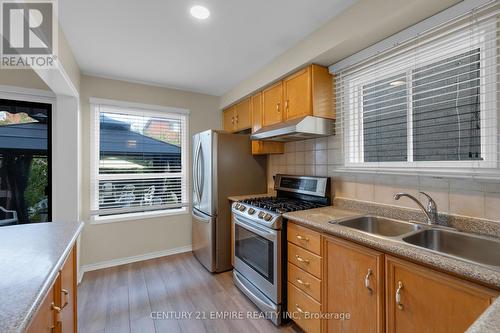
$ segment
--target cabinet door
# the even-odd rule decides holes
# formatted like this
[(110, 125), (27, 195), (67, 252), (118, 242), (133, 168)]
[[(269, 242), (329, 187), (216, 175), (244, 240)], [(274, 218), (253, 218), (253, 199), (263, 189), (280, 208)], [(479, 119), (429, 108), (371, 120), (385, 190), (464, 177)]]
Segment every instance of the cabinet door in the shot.
[(48, 291), (38, 310), (34, 316), (26, 332), (29, 333), (52, 333), (56, 328), (55, 321), (56, 323), (55, 312), (53, 307), (55, 303), (54, 292), (54, 285)]
[(73, 248), (61, 270), (60, 274), (61, 290), (60, 288), (61, 297), (60, 306), (62, 310), (61, 313), (61, 331), (64, 333), (76, 332), (76, 311), (77, 307), (76, 288), (76, 253), (75, 248)]
[(430, 331), (435, 332), (464, 332), (480, 315), (491, 303), (497, 293), (491, 290), (457, 278), (399, 259), (387, 256), (386, 267), (387, 332), (398, 332), (405, 333)]
[(283, 120), (282, 111), (283, 113), (282, 90), (282, 83), (281, 81), (266, 89), (262, 92), (263, 104), (263, 126), (266, 126), (281, 122)]
[(353, 243), (330, 237), (324, 237), (324, 264), (323, 271), (325, 275), (323, 279), (324, 287), (324, 313), (350, 313), (350, 320), (330, 319), (326, 320), (327, 332), (384, 332), (384, 263), (383, 254)]
[[(252, 141), (252, 154), (257, 155), (261, 154), (265, 154), (284, 153), (284, 143), (279, 142), (259, 141)], [(251, 97), (252, 124), (252, 133), (256, 131), (262, 127), (262, 92), (259, 92)]]
[(262, 127), (262, 92), (259, 92), (251, 97), (251, 101), (252, 121), (252, 133), (258, 130)]
[(248, 98), (237, 104), (235, 107), (234, 117), (235, 121), (235, 131), (239, 131), (252, 128), (251, 117), (251, 100), (252, 99)]
[(227, 109), (223, 110), (223, 129), (229, 132), (233, 132), (235, 129), (235, 110), (234, 106)]
[(286, 120), (296, 118), (303, 116), (312, 115), (312, 103), (311, 99), (312, 95), (311, 90), (311, 77), (310, 66), (292, 75), (283, 80), (284, 94), (285, 114)]

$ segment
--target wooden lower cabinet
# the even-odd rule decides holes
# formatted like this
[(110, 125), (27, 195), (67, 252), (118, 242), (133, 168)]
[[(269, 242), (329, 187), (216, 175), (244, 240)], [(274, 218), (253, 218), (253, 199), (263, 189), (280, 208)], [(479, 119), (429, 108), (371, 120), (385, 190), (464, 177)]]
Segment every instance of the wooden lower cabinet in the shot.
[(494, 299), (498, 296), (498, 292), (452, 276), (403, 260), (389, 256), (386, 257), (386, 288), (387, 310), (387, 332), (402, 332), (406, 333), (417, 332), (464, 332), (490, 305)]
[(317, 317), (321, 312), (321, 304), (289, 282), (288, 285), (288, 311), (292, 313), (294, 322), (306, 332), (317, 333), (321, 332), (321, 320)]
[(77, 333), (77, 286), (76, 263), (76, 248), (74, 246), (58, 274), (57, 278), (52, 286), (46, 294), (43, 301), (28, 327), (27, 333)]
[(74, 247), (68, 256), (68, 257), (60, 272), (60, 287), (59, 294), (61, 299), (59, 303), (61, 308), (61, 333), (77, 332), (77, 305), (77, 291), (76, 254), (76, 250)]
[(324, 275), (324, 312), (332, 314), (349, 313), (349, 320), (330, 319), (325, 320), (326, 332), (384, 332), (384, 254), (380, 252), (347, 241), (332, 237), (324, 237), (324, 265), (323, 269)]
[(44, 299), (40, 305), (38, 310), (27, 329), (26, 333), (53, 333), (56, 327), (56, 315), (54, 310), (55, 300), (54, 298), (55, 294), (54, 290), (55, 286), (54, 284), (49, 290), (46, 295)]
[(289, 221), (287, 228), (288, 250), (287, 284), (288, 296), (287, 310), (292, 316), (292, 320), (307, 333), (321, 333), (323, 324), (321, 319), (322, 309), (322, 258), (321, 243), (321, 234), (315, 231), (297, 225)]
[[(356, 243), (307, 228), (288, 221), (288, 311), (298, 316), (291, 318), (306, 332), (362, 332), (415, 333), (426, 332), (445, 333), (464, 332), (492, 303), (498, 296), (500, 292), (477, 284), (406, 260), (400, 259)], [(321, 310), (321, 319), (315, 319), (308, 314)], [(321, 245), (319, 253), (317, 243), (320, 239)]]

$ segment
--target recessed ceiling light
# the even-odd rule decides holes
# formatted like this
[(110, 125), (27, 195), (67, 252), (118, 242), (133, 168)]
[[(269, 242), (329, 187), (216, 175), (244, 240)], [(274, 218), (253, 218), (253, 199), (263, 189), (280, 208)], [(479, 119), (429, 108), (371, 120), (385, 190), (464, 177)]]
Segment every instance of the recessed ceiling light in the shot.
[(209, 11), (206, 7), (198, 5), (191, 7), (190, 12), (191, 15), (196, 18), (202, 20), (206, 19), (210, 16), (210, 12)]

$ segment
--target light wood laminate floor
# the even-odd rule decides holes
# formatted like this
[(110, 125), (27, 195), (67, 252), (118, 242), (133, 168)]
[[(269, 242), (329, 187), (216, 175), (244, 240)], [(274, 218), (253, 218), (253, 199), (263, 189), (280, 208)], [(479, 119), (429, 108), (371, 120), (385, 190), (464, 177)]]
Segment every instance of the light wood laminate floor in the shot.
[(204, 313), (208, 316), (211, 312), (236, 311), (257, 311), (256, 307), (234, 286), (231, 272), (212, 274), (205, 270), (190, 252), (86, 273), (78, 289), (79, 333), (110, 332), (170, 333), (181, 332), (185, 333), (214, 332), (220, 333), (227, 332), (266, 332), (295, 333), (301, 331), (295, 325), (291, 324), (278, 328), (265, 319), (241, 319), (184, 319), (180, 318), (156, 320), (151, 319), (151, 312), (172, 313), (193, 313), (193, 316)]

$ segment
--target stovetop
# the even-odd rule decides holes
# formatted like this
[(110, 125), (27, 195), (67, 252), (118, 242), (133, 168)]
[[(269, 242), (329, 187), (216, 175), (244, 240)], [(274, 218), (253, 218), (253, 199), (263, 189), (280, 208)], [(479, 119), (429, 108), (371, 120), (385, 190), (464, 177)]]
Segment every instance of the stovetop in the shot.
[(322, 207), (325, 205), (308, 201), (301, 200), (289, 198), (271, 197), (259, 197), (257, 198), (250, 198), (244, 200), (241, 202), (249, 205), (271, 211), (281, 214), (287, 212), (303, 210)]

